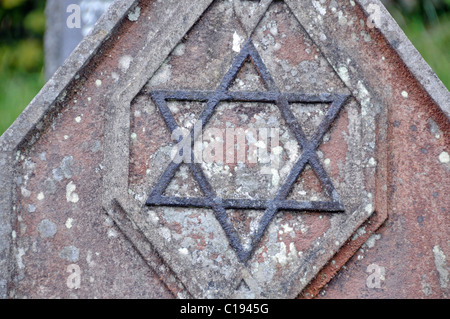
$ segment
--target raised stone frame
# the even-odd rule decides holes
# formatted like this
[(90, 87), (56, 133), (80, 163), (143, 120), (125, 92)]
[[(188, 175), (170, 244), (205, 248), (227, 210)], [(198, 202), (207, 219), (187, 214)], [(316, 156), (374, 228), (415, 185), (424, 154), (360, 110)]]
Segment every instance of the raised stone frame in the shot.
[[(13, 178), (17, 153), (22, 145), (36, 141), (44, 119), (54, 113), (56, 103), (64, 98), (65, 90), (75, 83), (84, 67), (93, 59), (98, 51), (120, 24), (136, 7), (140, 1), (117, 0), (95, 26), (91, 33), (81, 42), (65, 63), (47, 83), (26, 109), (0, 138), (0, 166), (4, 169), (0, 170), (0, 298), (8, 298), (8, 285), (11, 279), (12, 247), (13, 240), (12, 227), (15, 216)], [(118, 85), (121, 90), (111, 97), (105, 136), (105, 155), (104, 166), (107, 172), (104, 178), (104, 190), (103, 205), (106, 212), (112, 216), (120, 228), (129, 234), (133, 234), (133, 225), (119, 213), (122, 209), (129, 212), (135, 209), (123, 194), (127, 194), (128, 164), (129, 122), (122, 119), (129, 118), (129, 109), (130, 103), (180, 40), (212, 2), (212, 0), (180, 1), (171, 6), (171, 19), (163, 22), (159, 31), (145, 37), (142, 50)], [(359, 73), (358, 67), (347, 70), (347, 77), (340, 72), (341, 62), (347, 60), (346, 51), (350, 49), (338, 43), (317, 41), (319, 32), (326, 32), (327, 26), (314, 24), (306, 11), (302, 2), (291, 0), (284, 1), (302, 24), (308, 24), (314, 28), (306, 26), (305, 30), (316, 43), (321, 43), (321, 49), (333, 67), (361, 105), (370, 108), (375, 106), (378, 110), (378, 117), (368, 117), (365, 126), (373, 142), (378, 131), (384, 130), (388, 110), (382, 99), (375, 98), (384, 94), (379, 88), (373, 87), (369, 81), (363, 85), (367, 91), (361, 91), (361, 83), (353, 82), (352, 73)], [(355, 0), (356, 5), (360, 6), (368, 17), (372, 13), (367, 11), (369, 4), (376, 4), (382, 11), (381, 23), (377, 28), (433, 100), (439, 106), (446, 117), (450, 120), (450, 95), (448, 91), (407, 38), (379, 0)], [(180, 297), (193, 295), (198, 297), (195, 287), (180, 287)], [(386, 170), (385, 164), (379, 162), (377, 167), (367, 167), (371, 174), (379, 174), (376, 170)], [(294, 298), (303, 285), (290, 292), (289, 296)], [(382, 190), (387, 185), (376, 185), (371, 181), (373, 189)], [(146, 251), (154, 248), (144, 244), (137, 250)], [(318, 272), (308, 274), (307, 283)], [(383, 152), (387, 149), (372, 149), (371, 152)], [(369, 215), (378, 207), (372, 206)], [(324, 266), (327, 260), (323, 260), (320, 264)], [(373, 203), (368, 199), (366, 206)], [(248, 276), (243, 269), (243, 277)], [(331, 54), (332, 51), (340, 54)]]

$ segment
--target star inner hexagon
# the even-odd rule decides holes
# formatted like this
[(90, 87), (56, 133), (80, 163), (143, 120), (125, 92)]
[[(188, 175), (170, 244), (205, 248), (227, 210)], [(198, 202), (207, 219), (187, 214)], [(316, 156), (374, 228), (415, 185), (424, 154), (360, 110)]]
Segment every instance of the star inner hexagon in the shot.
[[(204, 197), (188, 197), (166, 196), (162, 194), (174, 177), (182, 162), (173, 160), (168, 166), (155, 185), (146, 202), (146, 206), (194, 207), (212, 209), (217, 219), (225, 232), (229, 242), (235, 251), (239, 260), (244, 263), (250, 259), (268, 226), (279, 210), (324, 212), (333, 213), (344, 212), (345, 208), (327, 173), (318, 158), (316, 152), (321, 143), (324, 136), (337, 116), (347, 99), (349, 95), (323, 93), (319, 94), (291, 93), (281, 93), (267, 69), (251, 40), (248, 40), (233, 62), (231, 67), (215, 91), (154, 91), (150, 93), (171, 132), (180, 129), (174, 117), (167, 104), (168, 101), (190, 101), (205, 102), (206, 106), (197, 121), (203, 130), (214, 113), (220, 102), (248, 102), (271, 103), (276, 104), (286, 122), (302, 149), (302, 153), (296, 161), (291, 171), (273, 199), (262, 200), (244, 199), (228, 199), (218, 197), (203, 171), (200, 164), (194, 162), (194, 155), (191, 151), (190, 158), (187, 164), (193, 176), (202, 190)], [(287, 198), (297, 179), (308, 163), (312, 168), (331, 200), (327, 201), (304, 201), (288, 200)], [(309, 140), (289, 107), (290, 103), (327, 103), (331, 104), (324, 118)], [(257, 228), (251, 235), (251, 245), (246, 250), (225, 209), (258, 210), (264, 210), (264, 215), (260, 220)], [(248, 58), (253, 62), (267, 90), (262, 92), (232, 92), (228, 89)], [(193, 147), (197, 132), (193, 128), (190, 133), (189, 146)], [(182, 142), (180, 137), (177, 142)]]

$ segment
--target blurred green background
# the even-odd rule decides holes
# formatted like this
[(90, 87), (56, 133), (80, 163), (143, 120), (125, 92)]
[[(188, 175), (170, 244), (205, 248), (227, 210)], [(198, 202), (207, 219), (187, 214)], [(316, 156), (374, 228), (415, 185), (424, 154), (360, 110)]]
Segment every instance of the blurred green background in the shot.
[(45, 82), (45, 77), (43, 67), (44, 54), (43, 53), (43, 37), (45, 30), (45, 17), (44, 12), (45, 4), (45, 0), (0, 0), (0, 135), (6, 130), (40, 90)]
[[(0, 0), (0, 135), (6, 130), (40, 90), (45, 82), (44, 68), (43, 37), (45, 30), (45, 0)], [(450, 87), (450, 0), (384, 0), (383, 2), (414, 45), (448, 88)]]

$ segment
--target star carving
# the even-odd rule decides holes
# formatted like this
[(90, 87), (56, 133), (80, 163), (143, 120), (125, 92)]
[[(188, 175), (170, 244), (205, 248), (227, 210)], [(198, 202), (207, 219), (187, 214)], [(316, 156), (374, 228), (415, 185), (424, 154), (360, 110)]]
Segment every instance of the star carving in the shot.
[[(345, 209), (340, 197), (318, 157), (316, 152), (322, 141), (323, 137), (330, 128), (348, 98), (348, 95), (323, 93), (321, 94), (281, 93), (251, 40), (248, 40), (233, 62), (230, 68), (215, 91), (185, 91), (181, 90), (171, 91), (155, 91), (149, 92), (171, 132), (180, 129), (168, 106), (166, 101), (192, 101), (205, 102), (206, 106), (196, 123), (201, 123), (202, 129), (206, 126), (220, 102), (249, 102), (272, 103), (276, 104), (291, 131), (302, 148), (302, 152), (284, 182), (278, 190), (274, 198), (265, 200), (241, 199), (228, 199), (218, 197), (203, 171), (200, 164), (191, 159), (187, 164), (193, 176), (202, 190), (204, 197), (187, 197), (167, 196), (163, 195), (165, 190), (175, 175), (182, 162), (172, 161), (160, 177), (150, 194), (146, 202), (147, 206), (193, 207), (211, 209), (224, 231), (231, 246), (235, 251), (239, 260), (244, 264), (250, 259), (268, 226), (279, 211), (284, 210), (300, 212), (306, 211), (332, 213), (343, 213)], [(298, 177), (304, 170), (307, 164), (310, 165), (329, 196), (330, 201), (299, 201), (287, 199)], [(313, 135), (309, 140), (289, 107), (289, 103), (327, 103), (331, 104), (324, 118)], [(263, 210), (265, 215), (260, 219), (257, 229), (250, 235), (251, 241), (250, 247), (244, 247), (236, 230), (226, 212), (227, 209), (256, 210)], [(232, 92), (228, 90), (248, 57), (253, 62), (267, 90), (262, 92)], [(192, 146), (196, 137), (193, 129), (190, 133)]]

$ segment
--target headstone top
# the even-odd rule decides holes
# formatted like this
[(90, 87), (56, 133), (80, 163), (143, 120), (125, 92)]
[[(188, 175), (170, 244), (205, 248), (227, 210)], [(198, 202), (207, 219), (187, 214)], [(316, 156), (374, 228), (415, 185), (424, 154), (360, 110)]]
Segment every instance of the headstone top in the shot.
[[(400, 108), (431, 114), (427, 123), (435, 133), (429, 149), (440, 149), (434, 165), (439, 175), (446, 179), (445, 139), (440, 138), (448, 124), (448, 92), (435, 76), (427, 80), (416, 74), (430, 71), (379, 1), (324, 2), (219, 0), (171, 1), (115, 1), (9, 130), (0, 139), (0, 237), (0, 293), (2, 297), (70, 297), (223, 298), (295, 298), (302, 292), (316, 294), (387, 219), (395, 191), (388, 193), (395, 165), (387, 152), (399, 155), (390, 146), (410, 137), (390, 118)], [(85, 33), (106, 1), (80, 1), (80, 9), (91, 11), (84, 18)], [(442, 269), (441, 246), (440, 238), (433, 251)]]

